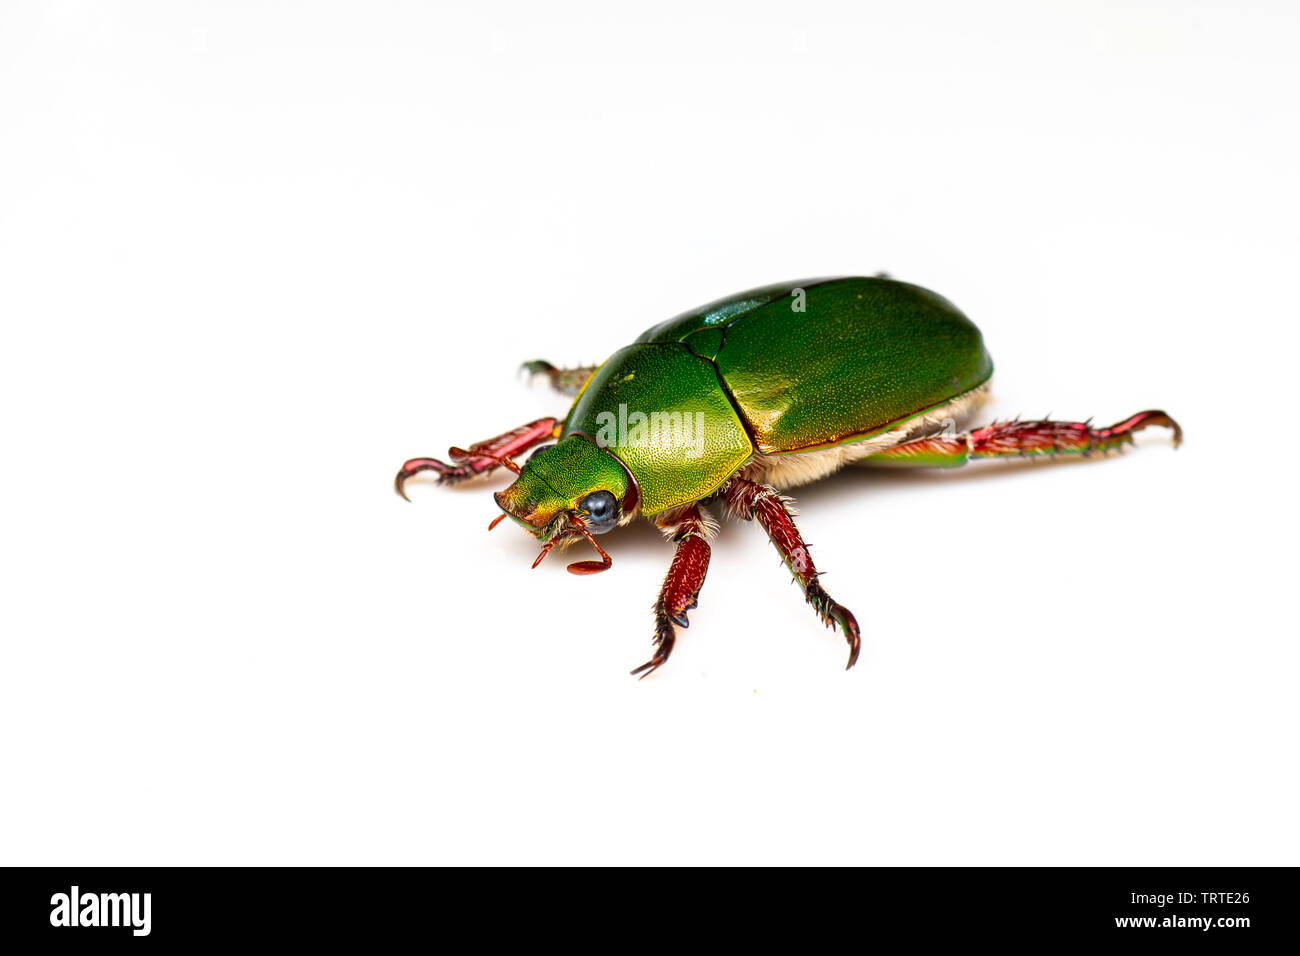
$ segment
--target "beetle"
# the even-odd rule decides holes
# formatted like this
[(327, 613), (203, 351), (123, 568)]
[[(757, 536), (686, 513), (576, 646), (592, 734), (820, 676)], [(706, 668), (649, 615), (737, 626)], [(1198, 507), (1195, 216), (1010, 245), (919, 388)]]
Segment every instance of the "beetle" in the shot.
[[(835, 277), (773, 284), (720, 299), (654, 326), (596, 367), (560, 368), (540, 359), (522, 366), (574, 400), (565, 418), (542, 418), (470, 447), (449, 449), (453, 465), (431, 457), (407, 460), (394, 479), (401, 497), (411, 476), (431, 470), (440, 484), (454, 484), (506, 467), (517, 477), (494, 497), (502, 511), (488, 528), (509, 517), (543, 543), (534, 569), (553, 548), (586, 539), (601, 558), (568, 564), (568, 571), (586, 575), (608, 569), (613, 561), (595, 538), (640, 516), (654, 521), (676, 549), (654, 607), (653, 656), (630, 673), (645, 677), (666, 662), (704, 583), (716, 527), (709, 505), (761, 526), (823, 624), (840, 630), (849, 646), (848, 667), (860, 656), (860, 630), (854, 615), (825, 591), (784, 492), (858, 462), (891, 467), (954, 467), (974, 459), (1103, 454), (1131, 443), (1136, 432), (1153, 424), (1171, 428), (1175, 448), (1182, 440), (1182, 428), (1162, 410), (1145, 410), (1103, 429), (1086, 422), (1016, 419), (955, 432), (988, 397), (993, 365), (978, 328), (950, 302), (927, 289), (880, 274), (873, 277)], [(533, 450), (522, 467), (513, 458)]]

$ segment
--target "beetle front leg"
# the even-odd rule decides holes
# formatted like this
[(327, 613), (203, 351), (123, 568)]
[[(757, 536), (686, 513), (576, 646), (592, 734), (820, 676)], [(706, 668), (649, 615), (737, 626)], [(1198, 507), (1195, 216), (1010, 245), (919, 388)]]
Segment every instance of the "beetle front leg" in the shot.
[(1087, 422), (1069, 422), (1045, 420), (999, 422), (968, 432), (950, 436), (937, 435), (905, 442), (865, 458), (862, 463), (874, 465), (954, 467), (973, 459), (1065, 455), (1074, 454), (1088, 456), (1096, 451), (1106, 452), (1133, 443), (1133, 434), (1149, 426), (1165, 426), (1173, 429), (1173, 443), (1176, 448), (1182, 441), (1181, 426), (1163, 411), (1148, 409), (1106, 428), (1094, 428)]
[(597, 366), (586, 366), (570, 368), (560, 368), (544, 360), (533, 360), (522, 364), (521, 369), (530, 376), (544, 375), (553, 389), (564, 395), (577, 395), (589, 377), (596, 371)]
[(711, 551), (707, 539), (713, 532), (713, 527), (706, 513), (697, 505), (691, 505), (668, 519), (662, 518), (656, 523), (676, 545), (675, 554), (653, 609), (655, 622), (654, 653), (652, 659), (630, 672), (643, 678), (653, 672), (667, 660), (675, 644), (676, 627), (688, 627), (687, 611), (697, 606), (698, 595), (706, 577)]
[(414, 475), (426, 471), (436, 471), (438, 484), (452, 484), (489, 472), (502, 465), (504, 461), (533, 447), (555, 436), (558, 418), (543, 418), (519, 427), (502, 435), (471, 445), (464, 456), (456, 456), (457, 449), (452, 449), (451, 456), (464, 458), (457, 465), (450, 465), (434, 458), (416, 458), (407, 461), (396, 475), (394, 484), (398, 494), (409, 501), (404, 490), (405, 482)]
[(807, 547), (793, 521), (794, 516), (787, 500), (771, 486), (737, 476), (731, 479), (721, 491), (731, 514), (744, 520), (757, 519), (782, 557), (784, 563), (800, 586), (808, 602), (827, 626), (834, 627), (838, 625), (850, 648), (846, 669), (852, 667), (859, 656), (860, 646), (859, 627), (851, 611), (834, 601), (823, 588)]

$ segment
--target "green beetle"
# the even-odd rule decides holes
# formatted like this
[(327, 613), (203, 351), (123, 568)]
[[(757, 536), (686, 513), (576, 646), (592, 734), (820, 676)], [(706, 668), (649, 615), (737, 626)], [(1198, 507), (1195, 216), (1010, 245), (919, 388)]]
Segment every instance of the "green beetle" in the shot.
[[(856, 618), (824, 591), (782, 490), (813, 481), (855, 461), (890, 466), (956, 466), (975, 458), (1102, 453), (1132, 442), (1133, 433), (1149, 425), (1170, 426), (1177, 447), (1182, 429), (1161, 410), (1143, 411), (1108, 428), (1092, 428), (1089, 422), (1007, 421), (963, 432), (954, 429), (986, 399), (993, 366), (977, 327), (948, 301), (927, 289), (883, 276), (812, 279), (766, 286), (713, 302), (655, 326), (596, 367), (561, 369), (540, 360), (523, 366), (575, 399), (565, 419), (543, 418), (467, 449), (451, 448), (454, 466), (432, 458), (410, 459), (395, 476), (398, 494), (415, 473), (434, 471), (440, 483), (456, 483), (504, 466), (518, 474), (513, 484), (494, 495), (503, 512), (490, 527), (508, 516), (544, 543), (534, 567), (555, 547), (585, 538), (602, 560), (575, 562), (568, 570), (582, 574), (608, 569), (612, 560), (593, 537), (641, 516), (653, 519), (677, 548), (655, 606), (654, 655), (631, 673), (646, 676), (666, 661), (704, 582), (716, 526), (705, 505), (716, 503), (736, 518), (759, 521), (824, 624), (839, 628), (849, 644), (848, 667), (858, 658), (860, 639)], [(540, 445), (521, 468), (512, 457)]]

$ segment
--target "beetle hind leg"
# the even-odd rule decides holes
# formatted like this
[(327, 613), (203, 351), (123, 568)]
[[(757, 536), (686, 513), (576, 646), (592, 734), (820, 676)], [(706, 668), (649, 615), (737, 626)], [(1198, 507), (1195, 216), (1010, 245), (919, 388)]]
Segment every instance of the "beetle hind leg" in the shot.
[(667, 660), (675, 645), (676, 627), (688, 628), (687, 612), (697, 606), (699, 593), (706, 575), (711, 552), (707, 539), (714, 531), (713, 525), (706, 513), (697, 505), (691, 505), (674, 518), (658, 521), (659, 526), (676, 545), (674, 557), (653, 608), (655, 624), (654, 653), (651, 659), (632, 671), (632, 675), (644, 678), (657, 669)]
[(853, 613), (832, 599), (822, 586), (806, 545), (793, 520), (794, 515), (787, 500), (771, 486), (736, 476), (723, 489), (722, 494), (731, 513), (744, 520), (757, 520), (781, 555), (783, 562), (801, 588), (808, 603), (828, 627), (839, 628), (849, 646), (849, 655), (846, 670), (854, 665), (860, 653), (860, 629)]
[(1164, 426), (1172, 429), (1174, 447), (1182, 443), (1182, 431), (1177, 422), (1162, 410), (1146, 410), (1105, 428), (1093, 428), (1089, 422), (1070, 422), (1046, 420), (997, 422), (971, 431), (954, 435), (937, 435), (904, 442), (864, 459), (862, 463), (870, 465), (954, 467), (973, 459), (1073, 455), (1089, 456), (1096, 452), (1107, 453), (1133, 443), (1133, 434), (1147, 427)]

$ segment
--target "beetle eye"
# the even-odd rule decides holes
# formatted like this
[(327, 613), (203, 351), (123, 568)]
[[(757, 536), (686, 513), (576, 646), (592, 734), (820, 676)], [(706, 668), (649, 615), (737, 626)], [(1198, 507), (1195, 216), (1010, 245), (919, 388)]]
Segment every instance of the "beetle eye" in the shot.
[(616, 500), (612, 493), (607, 491), (598, 491), (587, 495), (578, 502), (579, 507), (586, 515), (584, 522), (589, 530), (594, 533), (602, 533), (611, 529), (617, 524), (618, 516), (618, 508)]
[(551, 449), (555, 447), (554, 443), (553, 443), (540, 446), (534, 449), (527, 460), (530, 461), (540, 453)]

